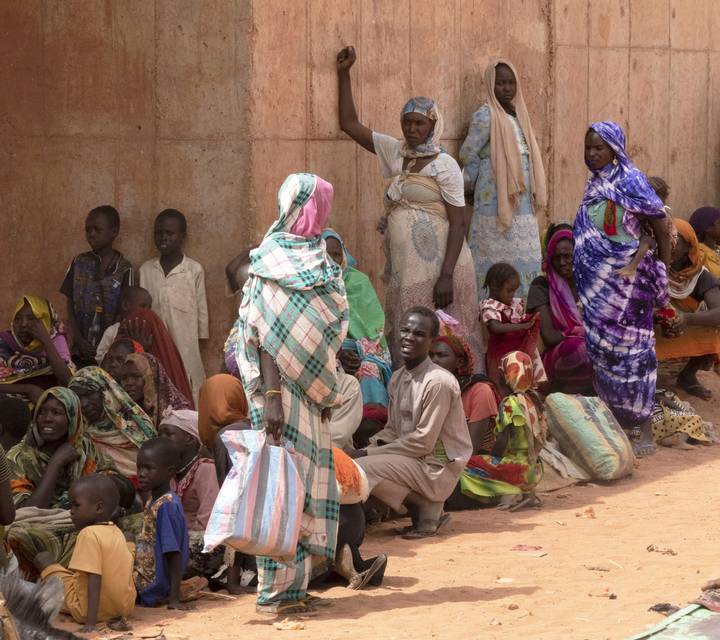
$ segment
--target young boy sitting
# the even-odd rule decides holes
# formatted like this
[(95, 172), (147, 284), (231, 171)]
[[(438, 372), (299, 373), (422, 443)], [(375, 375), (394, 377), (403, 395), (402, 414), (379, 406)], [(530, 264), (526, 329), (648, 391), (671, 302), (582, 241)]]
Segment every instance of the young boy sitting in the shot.
[(31, 412), (26, 402), (20, 398), (10, 397), (0, 397), (0, 444), (6, 452), (19, 443), (26, 434), (31, 422), (32, 418)]
[(97, 347), (95, 358), (99, 366), (102, 366), (103, 359), (111, 345), (115, 342), (121, 323), (129, 314), (138, 309), (151, 309), (152, 305), (152, 298), (149, 292), (145, 289), (139, 286), (128, 286), (123, 289), (118, 297), (117, 312), (115, 318), (116, 322), (106, 329)]
[(180, 453), (176, 444), (170, 438), (153, 437), (142, 444), (137, 457), (137, 479), (142, 491), (151, 493), (143, 511), (143, 524), (137, 542), (134, 577), (142, 607), (154, 607), (160, 600), (169, 599), (168, 609), (192, 610), (194, 606), (180, 601), (181, 578), (189, 563), (189, 535), (181, 502), (177, 495), (170, 490), (170, 482), (179, 468)]
[(59, 291), (67, 297), (67, 314), (73, 337), (72, 353), (79, 366), (96, 365), (94, 358), (97, 347), (105, 329), (115, 322), (119, 294), (124, 287), (134, 284), (133, 265), (112, 247), (119, 232), (120, 220), (117, 210), (111, 206), (102, 206), (94, 209), (89, 213), (85, 222), (86, 239), (92, 250), (75, 256)]
[(88, 474), (75, 481), (70, 487), (68, 494), (71, 520), (79, 531), (69, 569), (63, 568), (48, 551), (37, 553), (34, 562), (45, 581), (55, 575), (63, 581), (65, 588), (63, 611), (70, 614), (78, 623), (85, 623), (78, 631), (86, 634), (96, 629), (98, 622), (113, 621), (129, 614), (134, 608), (136, 593), (133, 582), (133, 564), (135, 549), (131, 534), (124, 534), (109, 520), (118, 503), (119, 495), (117, 487), (109, 477), (99, 474)]
[(199, 390), (206, 378), (198, 341), (209, 338), (208, 311), (205, 290), (204, 270), (200, 264), (183, 254), (182, 244), (186, 236), (187, 224), (184, 214), (174, 209), (166, 209), (157, 216), (154, 226), (154, 240), (161, 257), (146, 261), (140, 268), (140, 284), (149, 291), (153, 299), (153, 311), (160, 316), (172, 337), (181, 355), (192, 389), (194, 400), (197, 405)]

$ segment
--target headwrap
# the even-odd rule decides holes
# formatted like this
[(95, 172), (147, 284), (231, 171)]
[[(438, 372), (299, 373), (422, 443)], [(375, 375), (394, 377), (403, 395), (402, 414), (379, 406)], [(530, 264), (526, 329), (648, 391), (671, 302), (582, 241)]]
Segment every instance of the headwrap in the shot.
[[(615, 123), (607, 121), (592, 124), (589, 129), (597, 132), (616, 154), (617, 164), (612, 162), (599, 170), (591, 170), (594, 174), (587, 182), (582, 202), (585, 206), (604, 200), (619, 204), (626, 210), (653, 219), (661, 219), (666, 217), (663, 204), (650, 185), (645, 175), (632, 164), (625, 151), (625, 137), (621, 128)], [(637, 216), (624, 216), (623, 225), (625, 232), (636, 240), (640, 234), (640, 224)]]
[(345, 279), (345, 272), (347, 268), (357, 268), (357, 261), (351, 256), (347, 250), (341, 237), (333, 230), (328, 228), (322, 231), (320, 235), (323, 239), (327, 239), (328, 237), (332, 237), (336, 239), (340, 242), (343, 252), (343, 262), (340, 266), (343, 271), (343, 276)]
[(440, 146), (439, 141), (442, 137), (444, 128), (443, 118), (439, 110), (431, 98), (418, 96), (410, 99), (403, 108), (401, 116), (410, 113), (419, 113), (425, 116), (435, 123), (434, 128), (425, 142), (415, 148), (410, 148), (406, 140), (402, 145), (399, 152), (404, 158), (412, 158), (427, 157), (447, 152)]
[(53, 387), (42, 394), (36, 405), (31, 426), (23, 440), (7, 453), (13, 477), (11, 484), (15, 505), (19, 504), (32, 495), (45, 474), (51, 459), (50, 455), (41, 450), (45, 443), (40, 433), (37, 423), (40, 411), (47, 399), (51, 396), (61, 402), (65, 408), (68, 422), (67, 444), (71, 445), (78, 453), (78, 459), (62, 468), (59, 473), (52, 494), (50, 508), (68, 508), (67, 492), (73, 481), (84, 475), (95, 472), (100, 473), (118, 473), (113, 460), (98, 447), (86, 436), (81, 428), (82, 420), (80, 401), (77, 395), (69, 389), (62, 387)]
[(114, 341), (110, 346), (111, 347), (116, 344), (124, 342), (126, 343), (130, 343), (132, 347), (134, 353), (145, 353), (144, 349), (140, 344), (135, 341), (125, 337), (118, 337)]
[(104, 414), (98, 423), (89, 424), (85, 416), (84, 423), (89, 434), (116, 429), (139, 448), (145, 441), (157, 434), (150, 418), (127, 394), (118, 383), (114, 380), (101, 368), (97, 366), (90, 366), (81, 369), (72, 377), (68, 385), (71, 390), (80, 389), (101, 393)]
[(37, 420), (40, 411), (48, 397), (53, 397), (62, 403), (65, 408), (68, 421), (68, 433), (66, 442), (71, 445), (75, 443), (78, 437), (79, 432), (79, 428), (82, 422), (82, 417), (80, 401), (77, 395), (69, 389), (62, 387), (54, 387), (44, 392), (36, 404), (33, 414), (33, 421), (30, 428), (33, 436), (34, 442), (38, 447), (42, 447), (45, 443), (38, 429)]
[(198, 408), (198, 425), (199, 437), (203, 445), (212, 450), (217, 432), (226, 426), (245, 420), (249, 412), (248, 403), (241, 381), (228, 374), (221, 374), (209, 377), (202, 386), (199, 393)]
[[(192, 390), (182, 357), (171, 335), (158, 315), (150, 309), (139, 309), (127, 315), (120, 328), (116, 341), (124, 336), (124, 328), (126, 324), (134, 323), (137, 318), (140, 328), (145, 321), (145, 333), (146, 337), (152, 336), (152, 344), (148, 352), (159, 360), (170, 379), (176, 388), (190, 403), (190, 408), (194, 408), (194, 404)], [(143, 351), (139, 351), (135, 350), (135, 354)]]
[(300, 211), (297, 219), (291, 229), (291, 233), (304, 237), (311, 238), (317, 236), (321, 231), (329, 214), (331, 208), (333, 197), (333, 189), (332, 185), (321, 178), (316, 177), (316, 183), (314, 192)]
[[(51, 339), (60, 333), (64, 333), (64, 327), (60, 322), (56, 313), (52, 305), (47, 299), (35, 296), (24, 296), (18, 305), (17, 305), (13, 314), (13, 319), (22, 308), (27, 304), (29, 304), (35, 317), (41, 320)], [(33, 339), (29, 345), (23, 347), (26, 351), (35, 352), (43, 351), (43, 344), (37, 339)], [(15, 340), (21, 344), (13, 329), (12, 334)]]
[(572, 231), (562, 230), (553, 234), (548, 245), (546, 270), (549, 287), (550, 306), (554, 325), (556, 329), (566, 335), (571, 335), (579, 337), (585, 336), (581, 315), (573, 296), (570, 286), (566, 280), (557, 274), (552, 266), (552, 259), (558, 243), (564, 239), (572, 241)]
[(346, 339), (342, 343), (341, 348), (358, 353), (361, 363), (355, 375), (360, 383), (364, 404), (377, 403), (387, 408), (388, 402), (387, 385), (392, 375), (391, 360), (384, 333), (385, 327), (385, 314), (371, 281), (368, 276), (355, 268), (357, 263), (346, 249), (341, 237), (329, 228), (320, 233), (323, 238), (333, 237), (340, 242), (343, 252), (342, 272), (346, 293), (349, 315), (349, 321)]
[(720, 217), (720, 210), (713, 207), (702, 207), (695, 211), (690, 218), (689, 223), (693, 229), (697, 237), (701, 242), (704, 238), (704, 235), (707, 229), (714, 224)]
[[(45, 353), (43, 344), (38, 339), (33, 339), (29, 345), (23, 346), (11, 328), (11, 331), (0, 332), (0, 383), (7, 384), (12, 384), (31, 377), (44, 376), (52, 376), (53, 372)], [(35, 317), (41, 320), (51, 339), (65, 335), (65, 329), (51, 303), (46, 299), (35, 296), (24, 296), (16, 307), (13, 316), (13, 321), (17, 314), (25, 305), (29, 304)], [(72, 372), (76, 369), (69, 358), (68, 352), (66, 361)], [(53, 384), (58, 384), (53, 376)]]
[(678, 232), (690, 247), (687, 256), (690, 262), (689, 266), (679, 271), (677, 271), (671, 267), (668, 270), (668, 291), (671, 298), (678, 300), (683, 300), (689, 297), (695, 288), (698, 280), (702, 272), (706, 270), (702, 263), (698, 240), (692, 226), (685, 220), (677, 219), (675, 222)]
[(555, 233), (557, 233), (559, 227), (566, 225), (571, 232), (573, 227), (573, 222), (567, 219), (562, 219), (553, 222), (545, 229), (540, 232), (540, 240), (542, 256), (542, 270), (545, 271), (547, 258), (548, 244)]
[(175, 410), (169, 409), (164, 414), (160, 426), (164, 424), (176, 427), (191, 435), (200, 442), (198, 423), (198, 412), (191, 410)]
[(502, 378), (515, 396), (525, 418), (524, 430), (528, 443), (528, 453), (531, 463), (534, 464), (540, 452), (546, 443), (547, 420), (543, 405), (538, 395), (534, 372), (531, 358), (524, 352), (514, 351), (502, 358), (500, 365), (500, 373)]
[(495, 384), (488, 376), (481, 374), (473, 374), (474, 366), (474, 357), (471, 348), (463, 338), (456, 335), (448, 334), (436, 338), (436, 342), (442, 342), (448, 345), (453, 351), (457, 358), (465, 358), (467, 365), (457, 370), (455, 374), (457, 378), (462, 392), (477, 383), (489, 383), (496, 397), (498, 405), (500, 401)]
[(318, 177), (308, 174), (293, 174), (287, 178), (280, 190), (278, 198), (279, 220), (273, 224), (258, 248), (250, 253), (251, 264), (239, 312), (240, 322), (236, 358), (251, 407), (251, 419), (255, 428), (261, 428), (264, 394), (263, 380), (260, 368), (260, 350), (266, 351), (273, 358), (285, 383), (320, 409), (342, 403), (342, 397), (335, 373), (336, 355), (347, 332), (348, 320), (348, 306), (340, 267), (327, 256), (325, 242), (319, 235), (307, 238), (290, 232), (305, 205), (315, 191)]
[[(511, 62), (503, 59), (498, 59), (491, 62), (485, 70), (485, 87), (491, 115), (490, 133), (491, 173), (497, 188), (497, 197), (498, 211), (497, 226), (501, 233), (512, 226), (514, 215), (520, 210), (520, 195), (526, 193), (529, 186), (533, 211), (535, 215), (547, 206), (547, 187), (541, 155), (522, 93), (519, 76)], [(495, 84), (496, 68), (500, 63), (509, 67), (515, 76), (517, 89), (515, 97), (512, 103), (529, 152), (528, 160), (529, 164), (530, 185), (526, 184), (520, 150), (514, 127), (507, 114), (495, 96)]]
[(151, 417), (154, 427), (158, 426), (164, 412), (168, 409), (191, 409), (191, 401), (178, 390), (168, 376), (159, 359), (149, 353), (139, 353), (126, 356), (125, 362), (131, 362), (137, 366), (144, 379), (144, 392), (143, 409)]

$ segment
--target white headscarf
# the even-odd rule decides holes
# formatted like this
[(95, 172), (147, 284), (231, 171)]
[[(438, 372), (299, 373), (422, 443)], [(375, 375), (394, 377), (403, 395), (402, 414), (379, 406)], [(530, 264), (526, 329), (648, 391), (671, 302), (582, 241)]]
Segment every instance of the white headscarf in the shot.
[(176, 427), (196, 438), (200, 442), (198, 423), (198, 412), (190, 410), (168, 410), (163, 416), (160, 426), (164, 424)]

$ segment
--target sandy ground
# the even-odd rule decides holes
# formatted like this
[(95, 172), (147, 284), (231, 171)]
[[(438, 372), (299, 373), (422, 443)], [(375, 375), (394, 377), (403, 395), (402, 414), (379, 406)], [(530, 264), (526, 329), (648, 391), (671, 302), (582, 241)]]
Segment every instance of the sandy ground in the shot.
[[(355, 592), (337, 586), (323, 593), (337, 601), (319, 617), (305, 620), (307, 631), (276, 631), (271, 620), (255, 613), (253, 594), (243, 595), (231, 602), (202, 601), (195, 612), (136, 609), (131, 619), (136, 637), (163, 630), (167, 638), (261, 638), (282, 636), (328, 640), (345, 638), (398, 640), (425, 638), (474, 640), (516, 639), (622, 640), (663, 619), (647, 608), (661, 601), (683, 606), (699, 594), (699, 586), (708, 579), (720, 576), (720, 554), (717, 543), (720, 520), (720, 504), (714, 492), (720, 477), (720, 445), (689, 452), (662, 449), (653, 459), (643, 461), (632, 476), (610, 483), (571, 487), (543, 496), (543, 508), (510, 514), (491, 509), (453, 514), (453, 521), (441, 536), (423, 541), (402, 541), (391, 532), (396, 523), (385, 523), (369, 530), (362, 551), (366, 558), (384, 552), (390, 560), (383, 587)], [(712, 373), (701, 374), (702, 382), (713, 389), (717, 399), (707, 402), (693, 399), (695, 408), (707, 419), (720, 424), (720, 378)], [(539, 557), (510, 549), (519, 544), (540, 546), (547, 555)], [(646, 550), (649, 545), (672, 549), (676, 556)], [(74, 631), (78, 627), (64, 616), (58, 626)], [(592, 506), (596, 518), (577, 517)], [(608, 571), (591, 570), (586, 567), (601, 567)], [(598, 597), (611, 592), (616, 598)]]

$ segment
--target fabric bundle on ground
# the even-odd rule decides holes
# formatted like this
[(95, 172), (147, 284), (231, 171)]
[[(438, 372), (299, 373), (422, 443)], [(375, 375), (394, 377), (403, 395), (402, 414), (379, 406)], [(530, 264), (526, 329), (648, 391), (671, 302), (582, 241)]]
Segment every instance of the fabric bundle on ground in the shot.
[(634, 459), (633, 449), (624, 432), (606, 405), (599, 398), (567, 395), (553, 392), (546, 400), (546, 409), (549, 432), (559, 444), (561, 451), (580, 467), (589, 473), (593, 478), (607, 480), (620, 478), (631, 473), (633, 469)]

